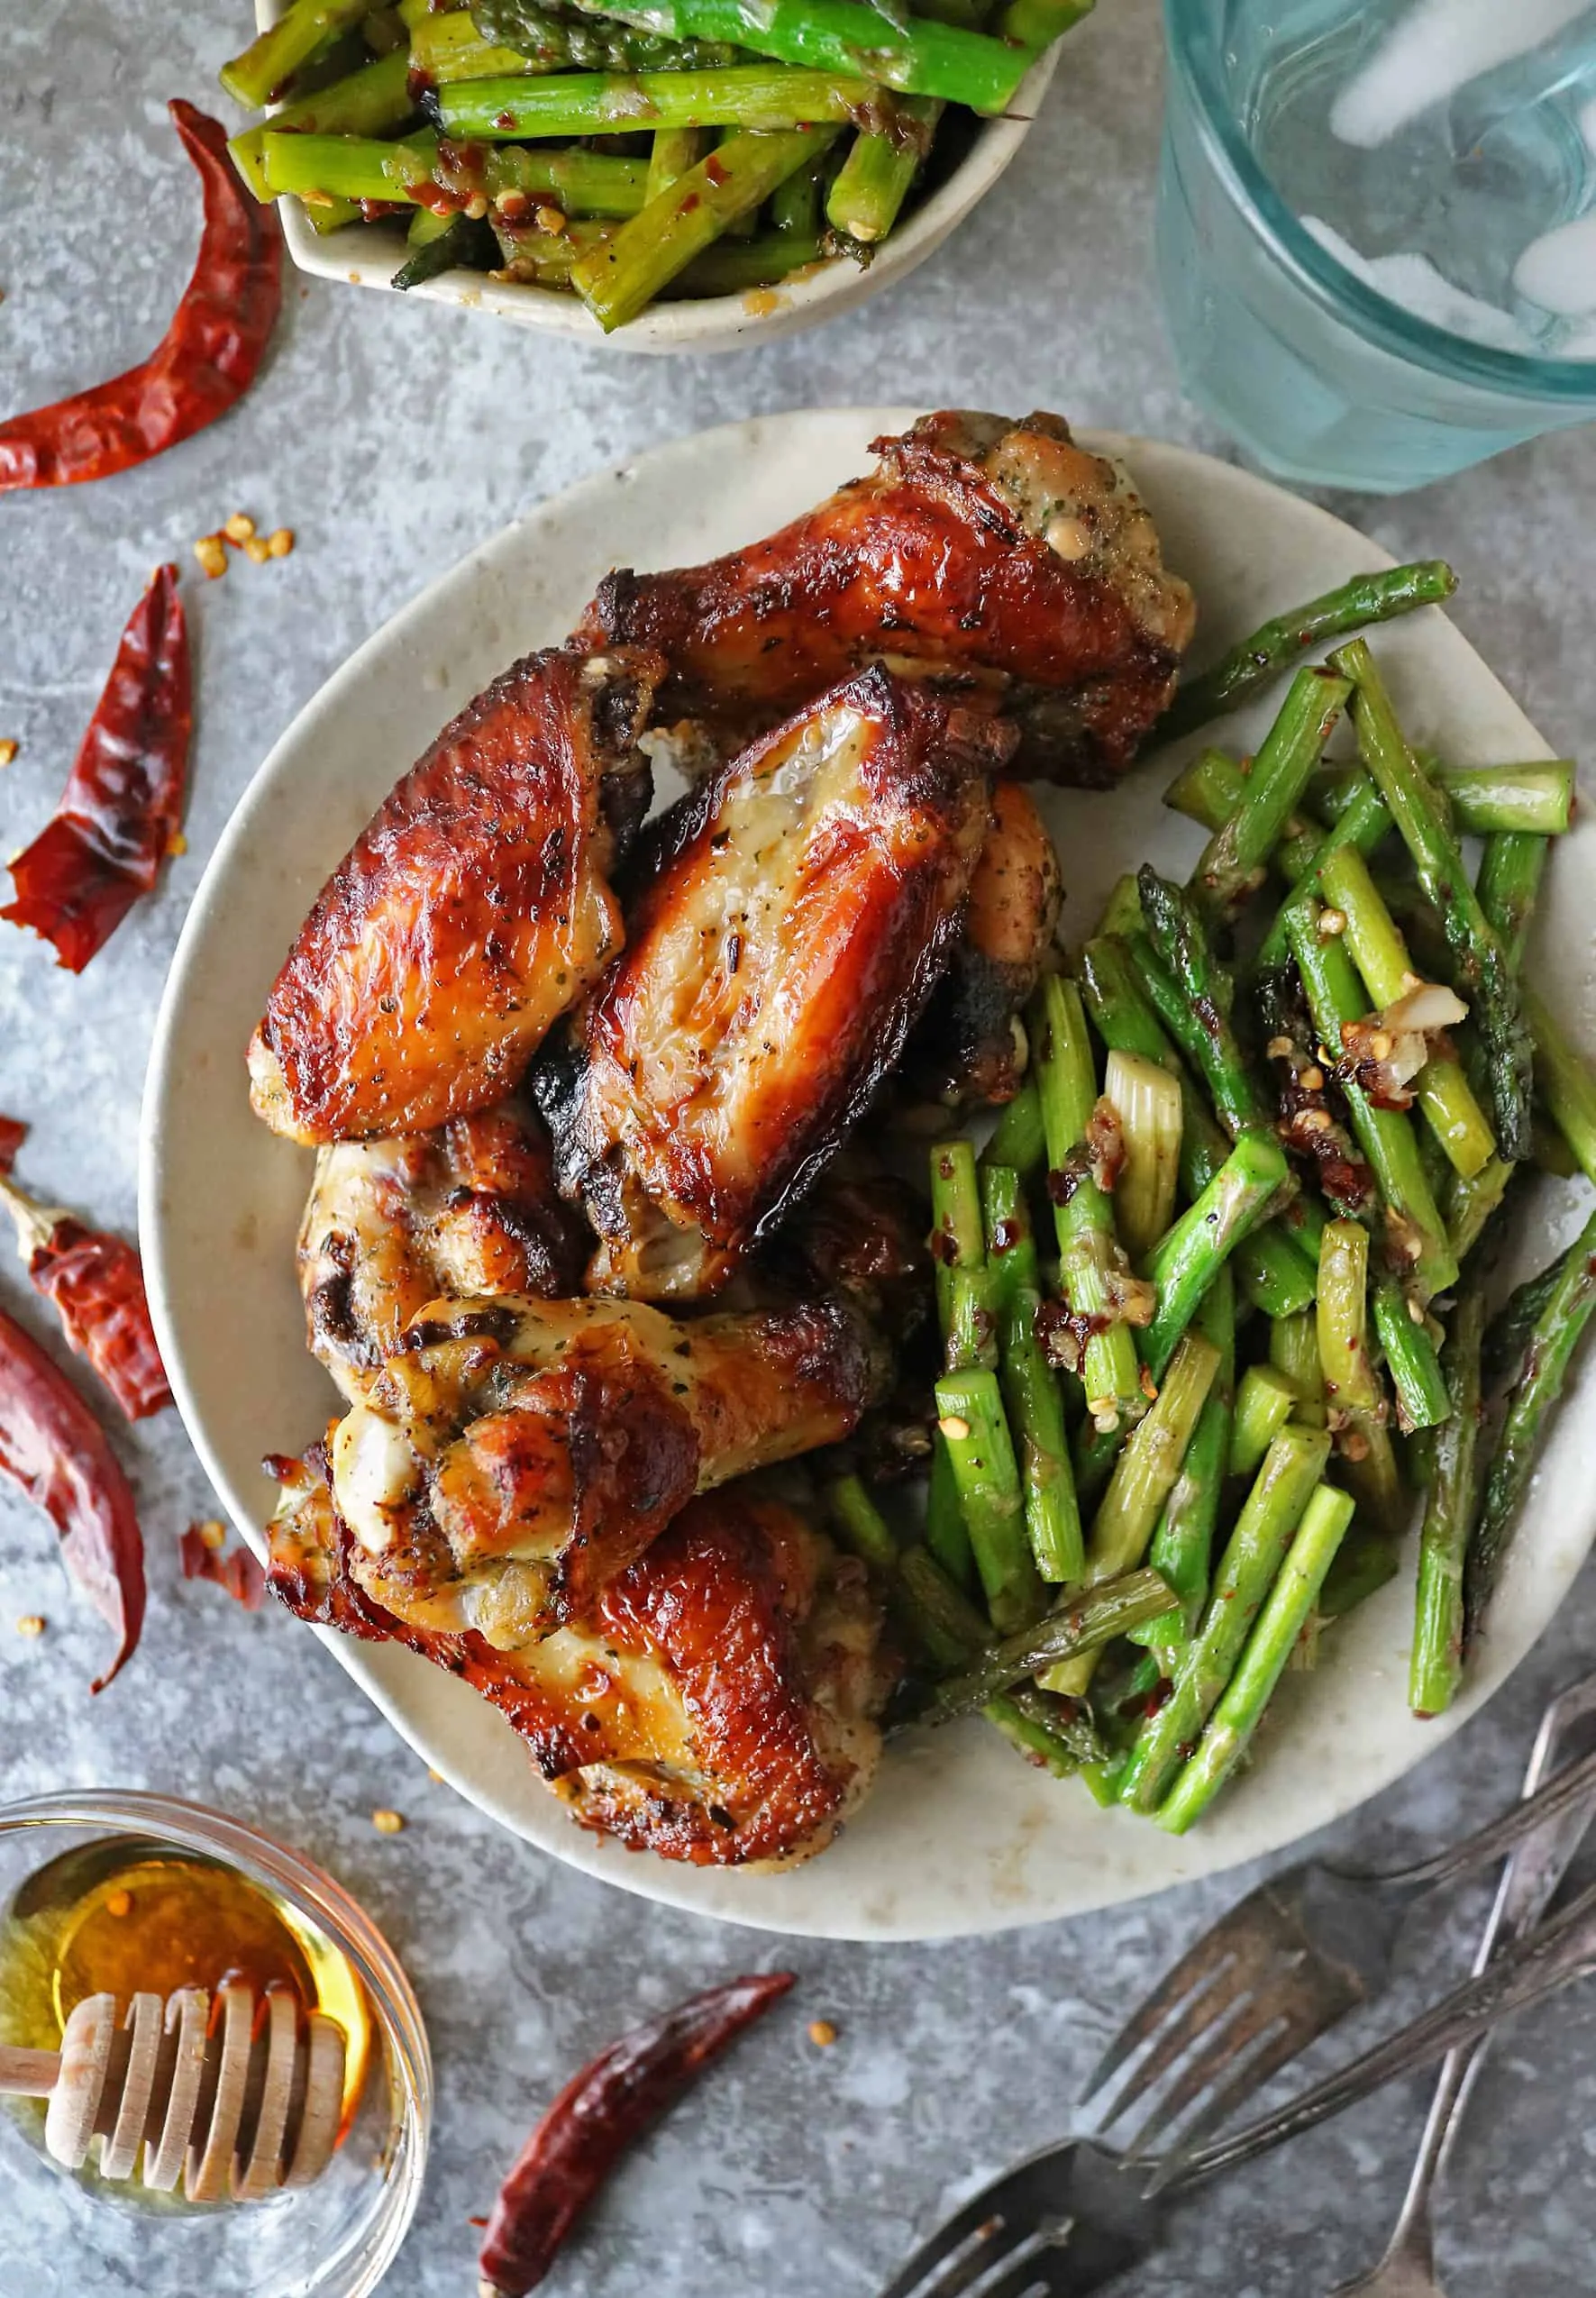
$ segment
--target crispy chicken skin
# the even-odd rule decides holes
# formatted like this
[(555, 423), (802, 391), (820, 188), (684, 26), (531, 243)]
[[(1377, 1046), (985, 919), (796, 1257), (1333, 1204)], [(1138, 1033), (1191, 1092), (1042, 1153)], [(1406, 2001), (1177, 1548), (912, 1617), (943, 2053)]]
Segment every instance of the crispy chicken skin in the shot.
[(457, 1632), (471, 1627), (506, 1649), (536, 1640), (589, 1608), (604, 1586), (637, 1557), (697, 1493), (846, 1436), (881, 1387), (887, 1367), (864, 1320), (844, 1301), (822, 1299), (681, 1325), (640, 1304), (507, 1297), (430, 1304), (333, 1435), (331, 1479), (340, 1511), (360, 1544), (351, 1569), (379, 1603), (411, 1623)]
[(862, 1569), (790, 1509), (735, 1488), (693, 1502), (648, 1551), (606, 1590), (589, 1617), (533, 1646), (503, 1652), (475, 1629), (447, 1631), (406, 1620), (383, 1608), (352, 1566), (358, 1555), (314, 1453), (306, 1463), (277, 1463), (285, 1492), (271, 1530), (270, 1586), (296, 1615), (369, 1639), (398, 1641), (468, 1681), (523, 1735), (537, 1769), (583, 1826), (667, 1858), (704, 1865), (792, 1865), (823, 1849), (868, 1785), (880, 1751), (877, 1719), (896, 1673)]
[(606, 579), (576, 635), (585, 644), (658, 646), (672, 666), (659, 697), (661, 720), (724, 718), (735, 724), (789, 709), (855, 666), (874, 660), (969, 679), (1022, 727), (1017, 771), (1089, 786), (1113, 780), (1172, 698), (1180, 660), (1192, 634), (1195, 610), (1188, 586), (1163, 568), (1154, 525), (1122, 469), (1076, 446), (1061, 417), (1037, 413), (1017, 423), (994, 415), (946, 411), (926, 416), (902, 436), (875, 441), (878, 467), (771, 537), (703, 566), (647, 576), (619, 570)]
[(969, 884), (990, 820), (990, 771), (1006, 757), (1008, 731), (928, 688), (903, 683), (877, 665), (842, 684), (736, 758), (661, 820), (651, 875), (628, 915), (628, 947), (572, 1023), (573, 1056), (551, 1048), (532, 1083), (555, 1134), (562, 1187), (581, 1193), (602, 1243), (588, 1276), (590, 1290), (643, 1299), (696, 1298), (714, 1291), (817, 1176), (893, 1066), (959, 935)]
[(248, 1056), (255, 1110), (276, 1130), (309, 1144), (419, 1132), (497, 1100), (515, 1083), (550, 1026), (597, 978), (622, 942), (621, 917), (608, 882), (618, 821), (632, 822), (645, 763), (634, 747), (662, 666), (650, 653), (625, 651), (595, 658), (559, 649), (524, 658), (469, 705), (389, 796), (319, 896), (272, 989)]
[(531, 1106), (512, 1099), (424, 1134), (377, 1141), (340, 1143), (321, 1148), (299, 1236), (297, 1263), (310, 1347), (351, 1403), (365, 1400), (412, 1318), (435, 1299), (515, 1292), (552, 1299), (578, 1292), (592, 1239), (579, 1216), (558, 1195), (547, 1129)]
[(1020, 1013), (1035, 985), (1053, 942), (1062, 900), (1059, 864), (1052, 836), (1023, 786), (1003, 781), (993, 789), (994, 819), (971, 882), (962, 939), (906, 1047), (902, 1071), (913, 1093), (948, 1108), (1006, 1103), (1019, 1090), (1029, 1056)]

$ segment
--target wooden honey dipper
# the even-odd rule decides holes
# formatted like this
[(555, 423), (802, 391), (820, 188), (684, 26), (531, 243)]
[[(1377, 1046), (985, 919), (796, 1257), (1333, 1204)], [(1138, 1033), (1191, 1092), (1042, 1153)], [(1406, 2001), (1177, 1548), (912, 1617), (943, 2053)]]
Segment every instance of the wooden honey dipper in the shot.
[(315, 2011), (304, 2023), (298, 2001), (288, 1987), (269, 1987), (261, 2001), (245, 1982), (224, 1982), (213, 1996), (202, 1988), (178, 1989), (164, 2002), (153, 1993), (136, 1993), (120, 2023), (114, 1994), (88, 1996), (69, 2014), (59, 2053), (0, 2046), (0, 2093), (48, 2099), (44, 2139), (51, 2158), (76, 2171), (85, 2164), (96, 2136), (103, 2140), (99, 2173), (108, 2179), (130, 2179), (144, 2148), (142, 2184), (153, 2191), (171, 2192), (182, 2175), (186, 2197), (195, 2202), (260, 2200), (284, 2188), (308, 2185), (325, 2170), (337, 2141), (343, 2100), (346, 2038), (337, 2021)]

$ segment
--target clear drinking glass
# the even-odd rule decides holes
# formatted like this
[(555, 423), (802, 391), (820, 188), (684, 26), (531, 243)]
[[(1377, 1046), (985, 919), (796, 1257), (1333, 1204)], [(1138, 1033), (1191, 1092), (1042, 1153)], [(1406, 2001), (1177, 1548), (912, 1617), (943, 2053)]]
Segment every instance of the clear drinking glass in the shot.
[[(1399, 9), (1352, 0), (1165, 0), (1169, 70), (1157, 231), (1158, 265), (1167, 322), (1184, 388), (1269, 471), (1294, 481), (1389, 492), (1426, 484), (1549, 430), (1596, 417), (1596, 344), (1577, 357), (1540, 355), (1455, 334), (1372, 288), (1299, 220), (1260, 162), (1261, 95), (1281, 86), (1299, 101), (1316, 94), (1309, 78), (1338, 38), (1364, 43), (1397, 21)], [(1524, 191), (1510, 165), (1479, 169), (1446, 225), (1488, 246), (1499, 223), (1520, 233), (1519, 246), (1557, 217), (1501, 211)], [(1596, 196), (1596, 142), (1589, 150), (1559, 117), (1550, 163), (1567, 176), (1565, 214)], [(1596, 99), (1596, 17), (1565, 24), (1557, 64), (1575, 78), (1589, 69), (1591, 98)], [(1527, 96), (1509, 124), (1534, 118)], [(1500, 73), (1491, 83), (1500, 124)], [(1347, 149), (1349, 171), (1364, 157)], [(1528, 84), (1528, 64), (1511, 66)], [(1304, 59), (1293, 90), (1295, 57)]]
[(147, 2298), (368, 2298), (397, 2256), (419, 2200), (430, 2132), (433, 2088), (427, 2041), (415, 1998), (392, 1949), (364, 1911), (323, 1870), (250, 1828), (205, 1808), (144, 1792), (84, 1792), (0, 1804), (0, 1929), (29, 1882), (69, 1853), (145, 1857), (181, 1852), (233, 1871), (268, 1896), (300, 1939), (333, 1949), (356, 1977), (370, 2027), (370, 2053), (357, 2112), (329, 2167), (314, 2184), (252, 2203), (174, 2206), (133, 2181), (114, 2184), (60, 2168), (43, 2151), (41, 2118), (0, 2108), (0, 2192), (9, 2196), (14, 2225), (0, 2236), (0, 2291), (39, 2298), (98, 2298), (114, 2289)]

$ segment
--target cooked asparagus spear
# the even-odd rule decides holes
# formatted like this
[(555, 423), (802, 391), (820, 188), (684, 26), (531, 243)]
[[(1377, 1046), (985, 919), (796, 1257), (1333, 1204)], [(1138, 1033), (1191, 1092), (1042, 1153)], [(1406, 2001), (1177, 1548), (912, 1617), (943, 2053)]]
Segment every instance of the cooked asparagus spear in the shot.
[(1562, 834), (1570, 824), (1575, 771), (1572, 761), (1562, 760), (1473, 768), (1440, 768), (1435, 778), (1447, 801), (1458, 827), (1473, 834)]
[(988, 1268), (993, 1280), (1001, 1385), (1020, 1462), (1026, 1529), (1039, 1573), (1046, 1582), (1065, 1583), (1079, 1579), (1084, 1564), (1084, 1540), (1070, 1459), (1063, 1400), (1058, 1379), (1035, 1336), (1035, 1318), (1042, 1297), (1035, 1242), (1022, 1186), (1013, 1168), (984, 1167), (980, 1177)]
[(656, 128), (648, 163), (645, 203), (659, 196), (703, 159), (711, 143), (707, 130), (697, 127)]
[(1444, 562), (1429, 561), (1355, 578), (1290, 613), (1272, 619), (1236, 646), (1207, 671), (1183, 684), (1159, 731), (1166, 737), (1182, 734), (1238, 707), (1278, 676), (1297, 666), (1307, 649), (1330, 638), (1448, 598), (1456, 588), (1455, 575)]
[(995, 1129), (982, 1154), (982, 1164), (1012, 1168), (1026, 1182), (1042, 1171), (1047, 1156), (1039, 1092), (1034, 1074), (1025, 1078), (1016, 1096), (1002, 1108)]
[(780, 181), (816, 157), (834, 138), (834, 128), (819, 127), (770, 133), (741, 132), (728, 139), (577, 263), (570, 282), (607, 333), (634, 317), (734, 220), (759, 206)]
[(1154, 1811), (1163, 1801), (1188, 1747), (1196, 1741), (1234, 1673), (1253, 1623), (1261, 1610), (1330, 1453), (1329, 1435), (1290, 1424), (1275, 1436), (1225, 1549), (1201, 1622), (1191, 1644), (1180, 1653), (1171, 1694), (1142, 1728), (1119, 1780), (1120, 1799), (1137, 1810)]
[(1230, 1451), (1235, 1368), (1235, 1294), (1229, 1270), (1222, 1270), (1199, 1310), (1193, 1330), (1219, 1352), (1219, 1363), (1147, 1552), (1147, 1563), (1165, 1579), (1178, 1599), (1179, 1613), (1154, 1619), (1132, 1634), (1132, 1640), (1160, 1647), (1186, 1642), (1207, 1598), (1214, 1538)]
[(1493, 1382), (1509, 1375), (1517, 1376), (1540, 1320), (1576, 1247), (1571, 1245), (1537, 1275), (1519, 1283), (1487, 1327), (1482, 1352), (1485, 1378)]
[(1485, 1049), (1498, 1145), (1504, 1155), (1516, 1161), (1528, 1153), (1534, 1053), (1508, 954), (1484, 912), (1465, 871), (1445, 806), (1408, 745), (1371, 652), (1363, 640), (1353, 640), (1332, 658), (1335, 667), (1356, 684), (1353, 712), (1363, 762), (1378, 785), (1413, 859), (1423, 891), (1437, 910), (1457, 967), (1459, 985), (1474, 1015)]
[(1167, 787), (1163, 802), (1168, 807), (1187, 816), (1211, 833), (1218, 833), (1245, 802), (1247, 788), (1247, 772), (1239, 761), (1222, 749), (1211, 745), (1197, 752)]
[[(1327, 857), (1317, 875), (1327, 902), (1345, 916), (1344, 941), (1377, 1009), (1393, 1006), (1419, 979), (1408, 946), (1378, 891), (1363, 855), (1345, 843)], [(1493, 1155), (1495, 1145), (1489, 1123), (1477, 1101), (1455, 1050), (1438, 1045), (1414, 1081), (1413, 1091), (1422, 1113), (1454, 1168), (1466, 1177), (1478, 1172)]]
[(1374, 1320), (1404, 1427), (1410, 1431), (1435, 1426), (1446, 1418), (1450, 1409), (1439, 1355), (1426, 1321), (1395, 1280), (1387, 1274), (1377, 1279), (1373, 1294)]
[(910, 97), (900, 100), (889, 128), (860, 131), (831, 185), (825, 209), (831, 227), (864, 245), (872, 245), (885, 237), (896, 223), (903, 205), (927, 156), (944, 105), (936, 98)]
[(1200, 1197), (1169, 1230), (1147, 1261), (1147, 1273), (1155, 1289), (1154, 1312), (1141, 1341), (1143, 1360), (1155, 1382), (1161, 1379), (1178, 1339), (1186, 1330), (1221, 1264), (1259, 1221), (1290, 1179), (1284, 1152), (1271, 1134), (1261, 1132), (1245, 1134)]
[(1008, 0), (991, 28), (996, 36), (1038, 53), (1089, 14), (1095, 0)]
[(1327, 1418), (1317, 1329), (1317, 1314), (1305, 1312), (1272, 1321), (1268, 1345), (1269, 1363), (1290, 1382), (1298, 1400), (1292, 1417), (1305, 1427), (1325, 1427)]
[(1413, 1646), (1410, 1659), (1409, 1701), (1413, 1712), (1423, 1719), (1439, 1715), (1451, 1704), (1462, 1674), (1464, 1559), (1479, 1500), (1476, 1465), (1482, 1404), (1481, 1352), (1484, 1325), (1483, 1284), (1475, 1277), (1464, 1283), (1455, 1306), (1442, 1358), (1449, 1411), (1435, 1434), (1433, 1471), (1420, 1538)]
[(1547, 837), (1527, 831), (1500, 832), (1487, 838), (1476, 886), (1482, 909), (1497, 933), (1515, 971), (1520, 970), (1548, 852)]
[(1207, 906), (1221, 915), (1232, 913), (1263, 883), (1269, 860), (1290, 820), (1351, 690), (1347, 679), (1318, 669), (1305, 668), (1297, 671), (1278, 717), (1254, 759), (1239, 806), (1212, 835), (1193, 873), (1191, 886)]
[[(1355, 1081), (1348, 1081), (1344, 1089), (1354, 1132), (1378, 1179), (1386, 1210), (1386, 1246), (1392, 1262), (1409, 1268), (1421, 1298), (1426, 1301), (1455, 1282), (1457, 1272), (1434, 1194), (1421, 1163), (1413, 1128), (1403, 1112), (1376, 1107)], [(1288, 938), (1302, 980), (1315, 1026), (1328, 1050), (1339, 1051), (1343, 1026), (1363, 1018), (1366, 1008), (1350, 957), (1336, 935), (1321, 933), (1319, 904), (1305, 895), (1292, 904), (1288, 916)]]
[[(634, 132), (643, 129), (732, 127), (746, 130), (794, 131), (822, 123), (844, 123), (869, 102), (871, 91), (862, 79), (758, 63), (707, 71), (671, 71), (615, 75), (562, 73), (544, 78), (516, 78), (461, 84), (441, 90), (436, 102), (443, 130), (452, 138), (487, 141)], [(817, 145), (801, 153), (807, 160)], [(724, 160), (725, 146), (714, 156)]]
[(1053, 974), (1044, 979), (1033, 1013), (1031, 1038), (1042, 1109), (1061, 1262), (1060, 1283), (1071, 1317), (1082, 1324), (1081, 1371), (1092, 1418), (1108, 1426), (1138, 1418), (1144, 1405), (1135, 1346), (1121, 1312), (1129, 1281), (1128, 1265), (1116, 1236), (1111, 1201), (1090, 1173), (1085, 1144), (1098, 1096), (1094, 1064), (1080, 993), (1074, 983)]
[(1479, 1521), (1471, 1537), (1465, 1568), (1465, 1639), (1471, 1642), (1477, 1636), (1513, 1535), (1518, 1512), (1545, 1435), (1546, 1417), (1561, 1393), (1573, 1353), (1596, 1306), (1596, 1218), (1594, 1215), (1562, 1263), (1558, 1277), (1531, 1334), (1520, 1378), (1512, 1394), (1489, 1473)]
[(983, 1368), (944, 1374), (935, 1385), (939, 1427), (951, 1460), (971, 1545), (994, 1626), (1005, 1632), (1035, 1619), (1045, 1601), (1026, 1536), (1023, 1489), (996, 1374)]
[(323, 43), (361, 21), (369, 12), (369, 0), (295, 0), (272, 26), (259, 34), (246, 50), (223, 66), (219, 77), (224, 90), (243, 106), (259, 111), (282, 91)]
[(1357, 1222), (1337, 1220), (1327, 1223), (1321, 1240), (1316, 1326), (1325, 1396), (1331, 1409), (1345, 1414), (1366, 1411), (1377, 1405), (1378, 1387), (1367, 1337), (1368, 1314), (1367, 1281), (1368, 1232)]
[[(408, 59), (403, 48), (372, 61), (330, 86), (280, 107), (268, 123), (271, 130), (374, 136), (406, 123), (416, 110), (408, 87)], [(267, 126), (257, 125), (230, 139), (227, 150), (255, 196), (264, 203), (273, 196), (262, 165), (262, 146)]]
[(1291, 1416), (1299, 1401), (1295, 1385), (1271, 1364), (1254, 1364), (1244, 1373), (1236, 1395), (1227, 1471), (1229, 1475), (1251, 1479), (1256, 1473), (1276, 1433)]
[(931, 1711), (939, 1721), (973, 1711), (1009, 1687), (1053, 1666), (1089, 1653), (1170, 1607), (1170, 1590), (1156, 1573), (1146, 1568), (1081, 1592), (1034, 1625), (1009, 1635), (980, 1658), (967, 1673), (937, 1687)]
[(989, 114), (1005, 111), (1033, 58), (1028, 50), (977, 32), (917, 15), (894, 24), (866, 0), (607, 0), (601, 10), (583, 0), (584, 12), (607, 16), (678, 39), (728, 40), (779, 61), (830, 74), (861, 75), (905, 94), (935, 96)]
[(1135, 953), (1152, 1003), (1181, 1052), (1200, 1071), (1221, 1123), (1235, 1141), (1243, 1132), (1266, 1126), (1269, 1116), (1263, 1093), (1240, 1049), (1228, 1019), (1233, 987), (1216, 958), (1204, 923), (1187, 894), (1145, 864), (1137, 879), (1148, 937), (1157, 963), (1148, 964), (1140, 948)]
[(437, 149), (436, 136), (422, 133), (392, 142), (373, 139), (267, 130), (260, 135), (260, 168), (269, 194), (324, 195), (352, 200), (406, 201), (433, 187)]
[[(1230, 1144), (1149, 1002), (1130, 952), (1124, 942), (1106, 935), (1088, 943), (1081, 956), (1081, 987), (1099, 1035), (1113, 1052), (1135, 1055), (1168, 1069), (1181, 1086), (1182, 1117), (1179, 1174), (1181, 1192), (1190, 1200), (1199, 1198), (1226, 1162)], [(1277, 1219), (1252, 1231), (1236, 1248), (1236, 1271), (1248, 1301), (1267, 1315), (1288, 1314), (1311, 1302), (1317, 1271)]]
[(1309, 1501), (1286, 1556), (1243, 1652), (1193, 1754), (1185, 1763), (1156, 1814), (1158, 1826), (1172, 1833), (1184, 1833), (1213, 1799), (1243, 1756), (1310, 1617), (1354, 1510), (1350, 1495), (1319, 1483)]
[(676, 41), (647, 29), (619, 22), (607, 14), (586, 19), (562, 5), (544, 5), (542, 0), (475, 0), (470, 12), (479, 32), (547, 69), (621, 71), (680, 68), (712, 69), (751, 59), (754, 50), (724, 41)]
[(1585, 1176), (1596, 1182), (1596, 1076), (1571, 1044), (1537, 991), (1524, 984), (1522, 991), (1524, 1011), (1533, 1034), (1537, 1059), (1537, 1081), (1546, 1107)]

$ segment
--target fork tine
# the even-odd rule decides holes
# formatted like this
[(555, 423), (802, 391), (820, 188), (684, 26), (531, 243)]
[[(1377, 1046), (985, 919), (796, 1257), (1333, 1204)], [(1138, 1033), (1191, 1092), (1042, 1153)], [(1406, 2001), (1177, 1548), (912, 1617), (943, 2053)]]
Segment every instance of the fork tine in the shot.
[[(1231, 2069), (1245, 2070), (1250, 2047), (1272, 2033), (1282, 2020), (1290, 2020), (1292, 2007), (1288, 1990), (1274, 1985), (1245, 2001), (1217, 2032), (1210, 2029), (1204, 2047), (1198, 2049), (1154, 2105), (1130, 2143), (1130, 2151), (1138, 2154), (1148, 2150)], [(1299, 2048), (1312, 2038), (1306, 2020)], [(1289, 2023), (1286, 2032), (1296, 2031)]]
[(1017, 2182), (1012, 2170), (994, 2181), (938, 2226), (880, 2293), (879, 2298), (910, 2298), (933, 2274), (951, 2262), (975, 2236), (989, 2229), (983, 2271), (988, 2271), (1000, 2254), (992, 2247), (1009, 2224), (1004, 2207)]
[(1154, 1988), (1126, 2023), (1096, 2065), (1081, 2095), (1082, 2103), (1100, 2091), (1131, 2056), (1152, 2037), (1171, 2011), (1208, 1983), (1232, 1957), (1231, 1926), (1249, 1902), (1245, 1901), (1201, 1936)]
[(1057, 2298), (1063, 2287), (1055, 2277), (1055, 2271), (1063, 2261), (1058, 2246), (1045, 2244), (1039, 2248), (1027, 2248), (1027, 2254), (998, 2281), (983, 2288), (979, 2298)]
[[(1303, 2035), (1290, 2024), (1246, 2059), (1227, 2084), (1222, 2084), (1181, 2134), (1181, 2150), (1199, 2145), (1228, 2120), (1243, 2102), (1259, 2091), (1335, 2020), (1333, 2016), (1309, 2034)], [(1164, 2182), (1162, 2175), (1154, 2176), (1145, 2190), (1150, 2198), (1160, 2191)]]
[(1023, 2255), (1027, 2259), (1034, 2257), (1036, 2248), (1035, 2223), (1027, 2220), (1024, 2226), (1006, 2220), (993, 2221), (996, 2230), (990, 2239), (951, 2260), (947, 2272), (935, 2275), (926, 2286), (922, 2298), (960, 2298), (979, 2282), (982, 2286), (981, 2298), (987, 2298), (987, 2278)]
[(1251, 1994), (1256, 1972), (1239, 1956), (1227, 1965), (1194, 1995), (1188, 1998), (1177, 2015), (1156, 2035), (1145, 2057), (1114, 2093), (1100, 2118), (1105, 2129), (1120, 2118), (1199, 2041), (1226, 2028), (1236, 2007)]

